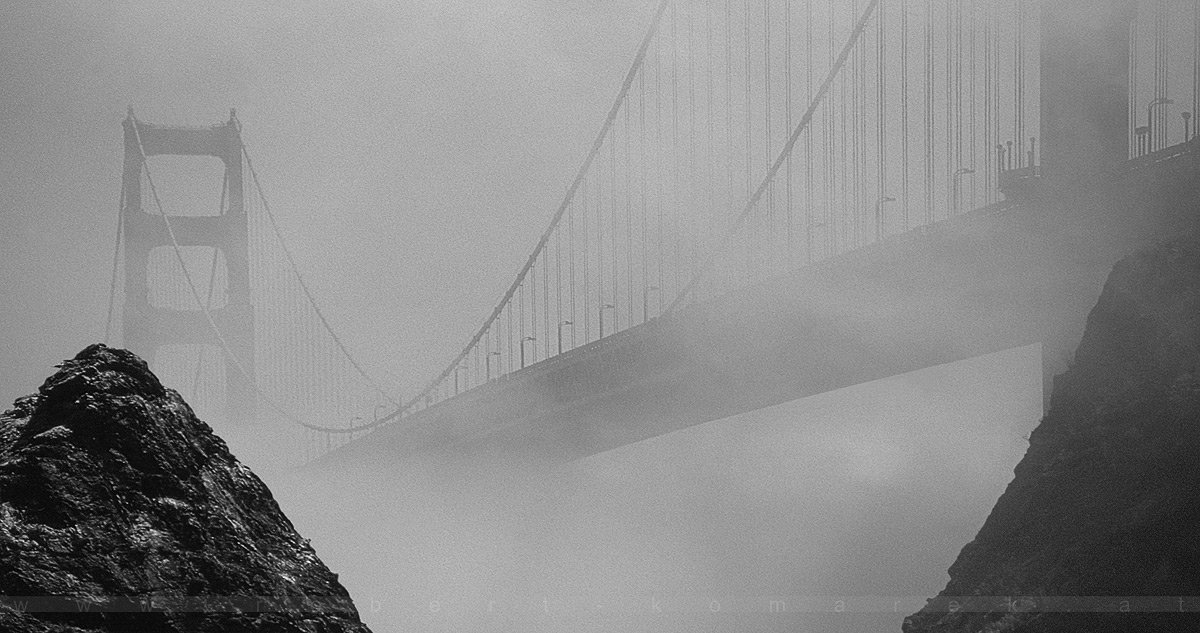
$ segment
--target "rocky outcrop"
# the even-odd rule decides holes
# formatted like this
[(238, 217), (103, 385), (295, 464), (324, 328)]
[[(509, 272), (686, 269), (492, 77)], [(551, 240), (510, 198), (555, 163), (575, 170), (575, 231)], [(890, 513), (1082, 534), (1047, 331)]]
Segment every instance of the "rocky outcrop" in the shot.
[(1200, 531), (1200, 245), (1188, 240), (1147, 248), (1116, 265), (1087, 321), (1086, 331), (1069, 370), (1055, 378), (1049, 411), (1030, 437), (1030, 447), (976, 538), (965, 546), (949, 571), (950, 580), (942, 594), (904, 622), (905, 633), (1001, 631), (1035, 632), (1194, 630), (1200, 616)]
[(167, 632), (268, 631), (322, 633), (368, 633), (344, 588), (282, 513), (265, 484), (229, 453), (227, 447), (173, 390), (165, 389), (140, 358), (129, 352), (94, 344), (66, 363), (31, 396), (19, 399), (0, 419), (0, 630), (14, 632), (75, 632), (142, 631)]

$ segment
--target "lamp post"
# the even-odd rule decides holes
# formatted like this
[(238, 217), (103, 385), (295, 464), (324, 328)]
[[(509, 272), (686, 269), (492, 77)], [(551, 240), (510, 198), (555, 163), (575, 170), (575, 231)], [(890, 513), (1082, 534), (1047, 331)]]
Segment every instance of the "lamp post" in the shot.
[(888, 196), (884, 196), (875, 202), (875, 239), (877, 242), (883, 240), (884, 224), (882, 210), (882, 205), (888, 202), (894, 202), (897, 200), (893, 197)]
[(615, 306), (612, 304), (603, 304), (599, 311), (599, 316), (600, 338), (604, 338), (604, 311), (607, 309), (613, 309), (615, 314)]
[(563, 354), (563, 349), (562, 330), (564, 325), (573, 325), (573, 322), (569, 320), (564, 320), (559, 323), (557, 329), (558, 354)]
[(1186, 142), (1191, 139), (1190, 128), (1190, 124), (1191, 112), (1182, 112), (1181, 115), (1183, 119), (1184, 123), (1184, 141)]
[(455, 367), (454, 373), (455, 395), (459, 395), (460, 391), (459, 378), (459, 372), (467, 368), (461, 364)]
[(1149, 151), (1153, 152), (1155, 149), (1155, 138), (1153, 133), (1154, 119), (1154, 108), (1157, 106), (1172, 104), (1175, 102), (1171, 99), (1166, 97), (1159, 97), (1150, 101), (1147, 107), (1147, 127), (1149, 131)]
[(643, 291), (643, 324), (648, 320), (648, 294), (652, 291), (657, 291), (661, 288), (652, 285), (644, 288)]
[(526, 364), (525, 355), (525, 343), (528, 341), (536, 341), (536, 338), (531, 336), (527, 336), (521, 339), (520, 349), (520, 353), (521, 369), (525, 368)]
[(490, 360), (492, 356), (500, 356), (500, 351), (490, 351), (487, 355), (485, 360), (486, 370), (486, 377), (488, 382), (492, 381), (491, 380), (491, 367)]
[(959, 198), (960, 196), (960, 184), (961, 176), (975, 173), (974, 169), (968, 168), (960, 168), (953, 173), (952, 180), (953, 210), (954, 213), (958, 213), (960, 204)]

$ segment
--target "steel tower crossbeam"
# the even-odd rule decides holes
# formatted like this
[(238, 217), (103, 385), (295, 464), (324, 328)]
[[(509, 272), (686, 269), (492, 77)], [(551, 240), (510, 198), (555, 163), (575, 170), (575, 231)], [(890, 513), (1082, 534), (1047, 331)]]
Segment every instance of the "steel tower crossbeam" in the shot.
[[(189, 128), (157, 125), (136, 121), (131, 107), (124, 123), (124, 156), (122, 221), (125, 258), (124, 346), (150, 359), (160, 347), (170, 344), (220, 344), (202, 310), (175, 310), (151, 305), (149, 289), (149, 255), (155, 247), (174, 246), (166, 222), (170, 222), (179, 246), (208, 246), (222, 253), (227, 271), (228, 302), (223, 308), (209, 310), (213, 323), (237, 358), (226, 358), (227, 417), (232, 420), (252, 420), (256, 411), (254, 376), (254, 315), (250, 291), (247, 217), (245, 208), (241, 132), (233, 112), (226, 123), (206, 128)], [(146, 158), (157, 155), (211, 156), (220, 159), (224, 165), (228, 207), (222, 215), (196, 217), (159, 215), (158, 209), (145, 209), (141, 178)]]

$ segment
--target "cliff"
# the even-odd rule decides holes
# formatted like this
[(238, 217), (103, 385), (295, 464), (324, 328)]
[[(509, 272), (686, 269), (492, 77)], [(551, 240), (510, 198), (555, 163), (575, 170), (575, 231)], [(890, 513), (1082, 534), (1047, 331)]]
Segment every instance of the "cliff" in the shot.
[(1015, 470), (1015, 475), (974, 540), (966, 545), (949, 571), (950, 579), (944, 591), (904, 622), (904, 633), (1003, 631), (1022, 633), (1038, 632), (1192, 630), (1200, 619), (1200, 512), (1200, 244), (1178, 241), (1144, 250), (1121, 261), (1111, 273), (1098, 302), (1088, 317), (1086, 330), (1069, 370), (1055, 378), (1048, 412), (1031, 436), (1029, 449)]
[(173, 390), (165, 389), (140, 358), (126, 351), (93, 344), (68, 361), (32, 395), (20, 399), (0, 419), (0, 630), (18, 633), (140, 631), (170, 632), (265, 631), (324, 633), (368, 633), (344, 588), (283, 514), (264, 483), (229, 453), (227, 447)]

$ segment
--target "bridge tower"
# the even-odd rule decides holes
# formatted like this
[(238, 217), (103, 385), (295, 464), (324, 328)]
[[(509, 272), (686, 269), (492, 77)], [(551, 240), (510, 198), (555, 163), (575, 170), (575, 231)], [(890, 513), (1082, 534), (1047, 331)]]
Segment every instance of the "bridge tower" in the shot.
[[(233, 110), (227, 123), (205, 128), (163, 126), (136, 121), (131, 107), (124, 124), (124, 152), (122, 225), (125, 248), (125, 268), (124, 345), (145, 358), (153, 358), (157, 350), (167, 344), (223, 345), (201, 309), (181, 310), (152, 305), (149, 289), (151, 251), (158, 247), (173, 247), (172, 231), (179, 246), (207, 246), (223, 256), (226, 268), (227, 301), (224, 306), (208, 311), (225, 344), (237, 359), (225, 354), (226, 410), (228, 420), (252, 420), (256, 409), (254, 374), (254, 316), (250, 293), (248, 245), (248, 224), (244, 200), (241, 130)], [(210, 156), (221, 160), (224, 166), (227, 207), (223, 214), (214, 216), (169, 216), (170, 232), (152, 198), (147, 201), (141, 179), (143, 158), (158, 155)]]
[(1042, 174), (1061, 183), (1093, 182), (1119, 168), (1128, 159), (1130, 28), (1137, 15), (1137, 0), (1043, 0), (1041, 4), (1041, 96)]

